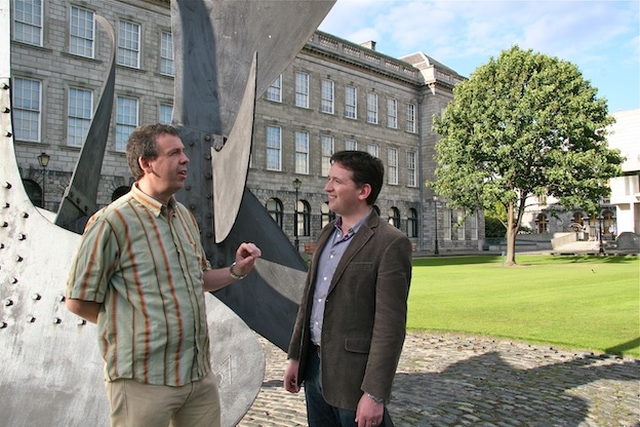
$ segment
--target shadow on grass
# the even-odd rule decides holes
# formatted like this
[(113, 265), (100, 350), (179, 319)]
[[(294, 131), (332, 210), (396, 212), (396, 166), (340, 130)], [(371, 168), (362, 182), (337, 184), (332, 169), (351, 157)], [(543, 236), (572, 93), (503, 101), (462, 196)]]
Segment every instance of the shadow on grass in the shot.
[(640, 337), (637, 338), (610, 348), (604, 349), (607, 354), (619, 355), (623, 355), (627, 351), (636, 348), (640, 347)]
[[(391, 414), (397, 424), (421, 426), (449, 426), (491, 423), (486, 425), (512, 425), (512, 421), (523, 422), (530, 426), (550, 426), (577, 427), (587, 420), (592, 409), (589, 401), (579, 395), (585, 393), (599, 398), (599, 404), (616, 411), (611, 413), (606, 409), (600, 415), (606, 419), (598, 419), (606, 425), (613, 421), (631, 427), (639, 415), (635, 399), (634, 383), (640, 378), (638, 361), (610, 362), (604, 357), (587, 356), (527, 369), (516, 368), (503, 359), (498, 351), (491, 351), (454, 362), (440, 372), (416, 373), (398, 373), (395, 378)], [(578, 393), (572, 390), (601, 380), (613, 380), (618, 388), (604, 391), (600, 384)], [(628, 391), (620, 393), (619, 387)]]

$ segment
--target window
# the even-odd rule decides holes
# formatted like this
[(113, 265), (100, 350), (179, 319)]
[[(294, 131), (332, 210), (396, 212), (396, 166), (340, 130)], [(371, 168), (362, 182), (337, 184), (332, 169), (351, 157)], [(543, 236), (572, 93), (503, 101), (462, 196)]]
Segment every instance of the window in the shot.
[[(443, 228), (444, 240), (452, 240), (452, 223), (455, 223), (455, 220), (452, 221), (453, 210), (449, 209), (443, 209)], [(435, 202), (436, 204), (439, 202)]]
[(309, 108), (309, 74), (296, 72), (295, 75), (295, 106), (303, 108)]
[(406, 129), (407, 132), (415, 133), (416, 129), (415, 124), (415, 105), (413, 104), (407, 104), (407, 108)]
[(304, 200), (299, 200), (298, 203), (297, 210), (298, 216), (302, 216), (302, 221), (299, 220), (299, 218), (296, 218), (297, 229), (298, 231), (297, 236), (310, 236), (311, 222), (311, 211), (310, 204)]
[(138, 125), (138, 99), (129, 97), (117, 96), (116, 131), (116, 150), (121, 152), (125, 151), (128, 138)]
[(350, 86), (346, 86), (345, 91), (345, 118), (357, 119), (357, 88)]
[(397, 112), (398, 114), (397, 99), (387, 99), (387, 126), (390, 128), (397, 128)]
[(15, 77), (14, 80), (14, 85), (12, 93), (13, 97), (13, 121), (15, 138), (19, 140), (36, 142), (40, 142), (41, 110), (41, 82), (36, 80)]
[(175, 72), (174, 67), (174, 57), (173, 44), (172, 33), (162, 31), (161, 34), (161, 43), (160, 66), (160, 73), (164, 75), (170, 76), (174, 76)]
[(277, 102), (282, 102), (282, 75), (279, 75), (274, 81), (268, 88), (265, 96), (266, 100)]
[(388, 220), (389, 224), (390, 224), (397, 228), (400, 228), (400, 214), (399, 210), (395, 207), (391, 207), (388, 212)]
[(379, 158), (379, 148), (377, 145), (373, 144), (369, 144), (367, 145), (367, 149), (366, 151), (371, 155)]
[(478, 218), (479, 214), (476, 210), (468, 219), (469, 223), (470, 235), (471, 240), (478, 240), (478, 222), (479, 222)]
[(14, 29), (13, 34), (14, 40), (38, 46), (42, 46), (42, 13), (43, 9), (41, 0), (14, 0), (13, 4), (14, 20)]
[(329, 203), (325, 202), (321, 205), (321, 224), (323, 228), (331, 222), (331, 221), (335, 220), (335, 213), (334, 213), (329, 209), (328, 204)]
[(95, 25), (94, 12), (74, 6), (71, 7), (70, 22), (70, 30), (69, 51), (73, 54), (93, 58), (94, 54), (94, 43)]
[(171, 124), (172, 119), (173, 105), (169, 104), (162, 104), (162, 102), (159, 106), (158, 119), (159, 123), (167, 124)]
[(418, 237), (418, 230), (417, 213), (416, 209), (410, 207), (409, 212), (409, 216), (407, 219), (407, 235), (410, 237), (414, 237), (412, 238)]
[(456, 223), (457, 233), (457, 239), (460, 240), (465, 240), (465, 223), (464, 219), (465, 215), (463, 211), (458, 210), (456, 213), (457, 213)]
[(309, 174), (309, 133), (305, 131), (295, 131), (295, 172), (301, 174)]
[(356, 140), (345, 140), (345, 150), (356, 151), (357, 151), (358, 147), (358, 144)]
[(68, 105), (67, 143), (70, 146), (81, 147), (85, 140), (91, 123), (93, 108), (93, 95), (92, 91), (76, 88), (69, 88)]
[(321, 96), (321, 110), (323, 113), (334, 114), (334, 82), (330, 80), (326, 80), (322, 79)]
[(375, 93), (367, 93), (367, 122), (374, 124), (378, 124), (378, 95)]
[(334, 152), (334, 137), (326, 135), (321, 135), (321, 176), (328, 176), (329, 171), (331, 164), (331, 157)]
[(266, 204), (266, 208), (270, 215), (282, 230), (283, 224), (283, 204), (279, 199), (275, 198), (270, 198)]
[(394, 148), (388, 148), (388, 164), (387, 168), (388, 178), (388, 184), (393, 185), (398, 185), (398, 149)]
[(267, 126), (266, 131), (266, 138), (267, 170), (273, 170), (278, 171), (282, 170), (281, 163), (282, 140), (281, 139), (281, 128), (276, 126)]
[(139, 68), (140, 38), (140, 25), (130, 22), (121, 20), (119, 23), (118, 44), (117, 53), (117, 63), (120, 65), (135, 68)]
[(407, 154), (407, 170), (408, 174), (407, 181), (407, 185), (410, 187), (417, 187), (417, 180), (416, 157), (416, 152), (410, 151)]
[(536, 221), (537, 225), (538, 233), (543, 233), (547, 232), (548, 222), (546, 215), (541, 213), (542, 214), (538, 214)]

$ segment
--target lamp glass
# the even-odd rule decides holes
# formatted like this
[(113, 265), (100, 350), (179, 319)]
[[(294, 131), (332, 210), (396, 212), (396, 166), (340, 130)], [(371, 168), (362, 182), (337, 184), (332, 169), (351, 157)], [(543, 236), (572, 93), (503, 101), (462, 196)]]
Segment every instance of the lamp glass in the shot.
[(44, 152), (42, 152), (41, 155), (37, 156), (37, 158), (41, 167), (46, 168), (48, 165), (50, 158), (50, 156)]

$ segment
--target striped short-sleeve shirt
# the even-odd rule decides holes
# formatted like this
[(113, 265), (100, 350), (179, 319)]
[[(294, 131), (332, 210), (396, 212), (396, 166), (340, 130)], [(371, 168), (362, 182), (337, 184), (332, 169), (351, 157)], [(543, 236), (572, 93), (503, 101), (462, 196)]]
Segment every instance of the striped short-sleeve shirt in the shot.
[(168, 207), (142, 192), (134, 185), (131, 192), (96, 213), (88, 223), (72, 266), (67, 284), (67, 298), (103, 303), (97, 322), (99, 348), (104, 359), (106, 381), (122, 378), (134, 379), (147, 384), (181, 386), (203, 378), (210, 372), (209, 345), (203, 287), (203, 272), (210, 268), (200, 241), (199, 229), (194, 217), (183, 205), (172, 199), (170, 203), (171, 216), (167, 217)]

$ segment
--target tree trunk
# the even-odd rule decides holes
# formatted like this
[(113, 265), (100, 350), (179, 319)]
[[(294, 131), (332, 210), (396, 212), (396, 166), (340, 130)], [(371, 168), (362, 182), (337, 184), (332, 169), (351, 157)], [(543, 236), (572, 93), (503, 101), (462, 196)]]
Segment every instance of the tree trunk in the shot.
[(507, 224), (506, 231), (507, 249), (506, 256), (504, 264), (506, 266), (512, 266), (516, 264), (515, 259), (515, 245), (517, 233), (517, 228), (515, 222), (513, 204), (509, 204), (507, 208)]

